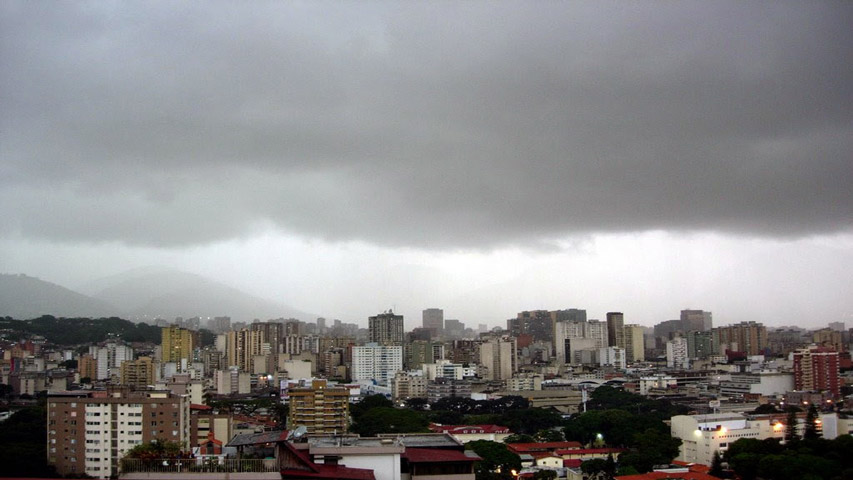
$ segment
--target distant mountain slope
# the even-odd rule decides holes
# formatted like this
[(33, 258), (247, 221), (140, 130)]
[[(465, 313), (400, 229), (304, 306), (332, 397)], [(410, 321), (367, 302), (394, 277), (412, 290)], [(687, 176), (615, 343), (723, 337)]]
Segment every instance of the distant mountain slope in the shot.
[(177, 316), (188, 317), (229, 316), (235, 321), (249, 321), (255, 318), (264, 319), (284, 317), (305, 320), (314, 320), (316, 316), (297, 310), (292, 307), (253, 296), (237, 289), (191, 273), (156, 267), (145, 267), (95, 281), (82, 289), (94, 297), (122, 308), (131, 317), (159, 317), (171, 319)]
[(0, 316), (8, 316), (18, 319), (27, 319), (39, 317), (43, 315), (51, 315), (59, 317), (99, 317), (120, 316), (121, 310), (107, 302), (84, 295), (55, 284), (25, 275), (5, 274), (0, 274)]

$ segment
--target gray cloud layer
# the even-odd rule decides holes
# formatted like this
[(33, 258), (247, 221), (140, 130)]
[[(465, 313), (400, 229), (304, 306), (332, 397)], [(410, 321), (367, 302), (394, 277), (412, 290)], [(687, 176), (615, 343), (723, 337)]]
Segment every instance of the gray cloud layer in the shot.
[(380, 244), (443, 247), (529, 243), (576, 233), (650, 230), (704, 230), (788, 237), (850, 230), (853, 215), (853, 5), (845, 2), (629, 2), (365, 4), (107, 3), (4, 2), (0, 4), (2, 129), (0, 176), (0, 212), (7, 229), (26, 236), (69, 241), (110, 241), (159, 246), (181, 246), (240, 236), (272, 224), (285, 231), (335, 240), (358, 239)]

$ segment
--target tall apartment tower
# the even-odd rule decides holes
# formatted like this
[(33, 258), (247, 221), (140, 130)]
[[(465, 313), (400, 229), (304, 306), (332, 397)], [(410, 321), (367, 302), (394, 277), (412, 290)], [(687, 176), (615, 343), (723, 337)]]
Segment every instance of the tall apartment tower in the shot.
[(269, 344), (269, 352), (273, 354), (283, 353), (282, 340), (284, 333), (285, 327), (283, 323), (275, 322), (259, 322), (251, 324), (250, 329), (254, 331), (259, 331), (263, 333), (263, 341)]
[(755, 322), (740, 322), (742, 323), (712, 329), (712, 335), (714, 348), (717, 354), (724, 354), (728, 350), (746, 353), (748, 355), (760, 355), (768, 346), (768, 337), (766, 328), (763, 324)]
[(396, 346), (380, 345), (375, 343), (371, 343), (364, 346), (357, 346), (352, 348), (352, 381), (367, 380), (374, 380), (378, 385), (390, 386), (394, 375), (403, 368), (403, 346)]
[(349, 389), (341, 387), (329, 387), (325, 379), (313, 380), (310, 388), (290, 388), (289, 393), (289, 403), (290, 407), (288, 420), (290, 430), (301, 426), (307, 427), (307, 434), (342, 434), (347, 432), (349, 412)]
[(631, 363), (644, 361), (645, 350), (644, 331), (642, 326), (634, 324), (624, 326), (625, 346), (626, 362)]
[(509, 380), (518, 369), (517, 358), (517, 345), (515, 337), (502, 337), (500, 338), (490, 338), (479, 345), (480, 357), (480, 364), (487, 368), (486, 379), (491, 380)]
[(384, 345), (402, 345), (404, 340), (404, 319), (402, 315), (396, 315), (390, 310), (377, 315), (369, 317), (369, 341)]
[(624, 331), (624, 316), (622, 312), (607, 312), (606, 317), (609, 346), (624, 348), (626, 349)]
[(242, 329), (238, 331), (230, 331), (227, 333), (226, 346), (226, 350), (228, 362), (228, 366), (236, 366), (246, 372), (251, 372), (253, 365), (253, 356), (258, 355), (262, 355), (264, 350), (263, 346), (264, 342), (263, 331)]
[(687, 339), (684, 337), (676, 337), (666, 343), (666, 349), (667, 367), (685, 370), (689, 369), (689, 360)]
[(180, 365), (182, 359), (191, 360), (193, 350), (192, 331), (175, 326), (168, 327), (163, 327), (161, 333), (161, 361), (164, 363), (174, 362)]
[(840, 394), (840, 368), (838, 352), (831, 349), (813, 346), (808, 348), (798, 350), (794, 352), (793, 358), (795, 390), (802, 391), (825, 391), (830, 392), (837, 398)]
[(188, 396), (175, 395), (167, 392), (136, 392), (108, 391), (84, 392), (77, 391), (47, 396), (48, 425), (47, 446), (47, 462), (54, 466), (61, 476), (79, 476), (84, 474), (97, 478), (110, 478), (118, 475), (119, 461), (126, 451), (137, 445), (158, 439), (180, 443), (185, 450), (188, 446), (190, 435), (190, 401)]

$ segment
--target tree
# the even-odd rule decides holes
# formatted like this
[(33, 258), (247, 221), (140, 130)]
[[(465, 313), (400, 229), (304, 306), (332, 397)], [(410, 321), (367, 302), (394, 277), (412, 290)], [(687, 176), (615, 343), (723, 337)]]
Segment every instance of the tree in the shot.
[(506, 445), (502, 443), (484, 440), (479, 440), (466, 443), (465, 446), (466, 450), (472, 450), (482, 459), (475, 463), (475, 471), (477, 479), (490, 478), (498, 470), (508, 477), (513, 470), (517, 471), (521, 469), (521, 461), (519, 456), (508, 449)]
[(384, 407), (385, 408), (392, 408), (394, 405), (392, 401), (380, 394), (365, 396), (360, 402), (352, 404), (350, 407), (350, 414), (353, 419), (356, 419), (370, 410), (374, 408)]
[(537, 441), (544, 442), (560, 442), (565, 441), (565, 437), (560, 429), (543, 429), (536, 433), (535, 437)]
[(530, 408), (522, 410), (510, 410), (501, 415), (497, 423), (509, 427), (513, 432), (534, 435), (541, 430), (560, 426), (562, 423), (562, 417), (554, 411), (540, 408)]
[(590, 480), (611, 480), (615, 473), (615, 464), (613, 461), (612, 456), (609, 463), (607, 459), (598, 458), (586, 461), (581, 464), (581, 471), (586, 474)]
[(410, 398), (405, 401), (406, 407), (415, 410), (421, 411), (425, 411), (429, 409), (429, 404), (427, 398), (419, 398)]
[(819, 435), (817, 431), (818, 415), (817, 409), (814, 404), (810, 404), (806, 414), (803, 437), (804, 440), (813, 440), (819, 438)]
[(189, 458), (190, 453), (182, 451), (180, 442), (176, 442), (159, 439), (156, 439), (148, 443), (142, 443), (135, 446), (125, 453), (124, 458), (152, 460), (167, 458)]
[(752, 414), (763, 414), (780, 413), (780, 409), (779, 411), (774, 404), (770, 403), (760, 404), (756, 409), (753, 410)]
[(641, 433), (635, 433), (631, 449), (627, 452), (620, 455), (619, 460), (620, 465), (629, 465), (635, 468), (638, 472), (643, 473), (650, 472), (655, 465), (664, 464), (669, 464), (679, 453), (679, 448), (681, 444), (681, 440), (654, 429), (648, 429)]
[(533, 480), (555, 480), (558, 476), (556, 471), (552, 470), (537, 470), (533, 476)]
[(512, 434), (505, 438), (504, 441), (505, 444), (528, 443), (533, 443), (537, 441), (533, 436), (525, 434)]
[(413, 433), (428, 432), (428, 421), (425, 416), (419, 412), (403, 409), (397, 409), (389, 407), (377, 407), (369, 410), (356, 419), (351, 428), (352, 431), (363, 436), (375, 436), (380, 433)]
[(722, 465), (722, 458), (718, 450), (715, 450), (709, 472), (710, 475), (718, 477), (722, 477), (724, 471)]
[(796, 431), (797, 421), (797, 411), (789, 407), (786, 421), (785, 432), (784, 438), (786, 443), (796, 442), (799, 438)]

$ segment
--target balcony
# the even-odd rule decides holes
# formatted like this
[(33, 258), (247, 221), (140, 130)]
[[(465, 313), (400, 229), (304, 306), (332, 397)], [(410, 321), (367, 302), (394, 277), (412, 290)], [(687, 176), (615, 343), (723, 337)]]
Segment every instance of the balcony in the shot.
[(195, 458), (193, 459), (122, 459), (119, 478), (129, 480), (204, 480), (234, 479), (257, 480), (277, 480), (281, 478), (277, 459), (249, 459)]

